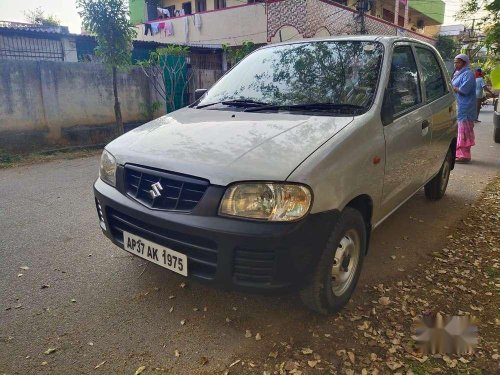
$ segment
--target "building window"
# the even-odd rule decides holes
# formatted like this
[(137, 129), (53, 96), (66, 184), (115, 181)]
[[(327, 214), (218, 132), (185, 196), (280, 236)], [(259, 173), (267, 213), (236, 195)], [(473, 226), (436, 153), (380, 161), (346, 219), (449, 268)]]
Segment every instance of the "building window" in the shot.
[(189, 15), (187, 14), (192, 14), (192, 7), (191, 2), (186, 2), (182, 4), (182, 9), (184, 10), (184, 14)]
[(206, 1), (207, 0), (196, 0), (196, 12), (203, 12), (207, 10)]
[(219, 9), (226, 8), (226, 0), (214, 0), (214, 9)]
[[(383, 9), (383, 16), (382, 18), (386, 21), (392, 23), (394, 23), (394, 19), (395, 15), (394, 13), (386, 9)], [(400, 15), (398, 15), (398, 26), (403, 27), (404, 27), (404, 17)]]

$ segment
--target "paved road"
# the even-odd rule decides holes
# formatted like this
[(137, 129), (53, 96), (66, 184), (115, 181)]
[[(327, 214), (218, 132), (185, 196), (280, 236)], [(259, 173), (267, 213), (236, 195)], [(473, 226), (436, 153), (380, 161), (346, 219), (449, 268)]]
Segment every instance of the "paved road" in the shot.
[[(243, 295), (219, 291), (194, 283), (181, 288), (183, 278), (153, 266), (145, 268), (145, 262), (129, 255), (112, 245), (101, 233), (97, 221), (91, 187), (97, 172), (98, 157), (66, 160), (0, 171), (0, 373), (16, 374), (43, 373), (133, 373), (141, 365), (149, 366), (147, 372), (156, 367), (178, 374), (214, 372), (224, 369), (237, 358), (267, 357), (273, 343), (292, 337), (296, 343), (308, 346), (313, 328), (335, 333), (335, 317), (318, 317), (305, 310), (296, 296), (270, 297)], [(474, 163), (460, 166), (453, 172), (447, 196), (440, 202), (428, 202), (420, 192), (376, 230), (355, 299), (364, 299), (362, 284), (391, 283), (391, 278), (402, 270), (415, 269), (426, 254), (437, 248), (478, 196), (491, 176), (500, 170), (500, 145), (492, 143), (491, 109), (482, 113), (483, 122), (476, 127), (477, 145), (473, 151)], [(261, 333), (263, 338), (260, 342), (243, 337), (246, 329)], [(49, 348), (57, 348), (50, 356), (43, 353)], [(202, 366), (202, 357), (210, 361)], [(180, 353), (179, 358), (173, 354), (177, 349)], [(99, 368), (94, 367), (105, 361)]]

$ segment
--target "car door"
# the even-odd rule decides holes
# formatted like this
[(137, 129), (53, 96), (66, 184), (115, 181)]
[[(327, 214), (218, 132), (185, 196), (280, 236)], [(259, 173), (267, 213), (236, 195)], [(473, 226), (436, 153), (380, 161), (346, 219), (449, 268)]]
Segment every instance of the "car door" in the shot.
[(386, 158), (384, 182), (382, 198), (382, 212), (386, 215), (396, 208), (421, 187), (422, 183), (422, 175), (425, 171), (425, 152), (430, 142), (429, 123), (428, 118), (431, 113), (422, 108), (423, 101), (418, 70), (412, 46), (406, 43), (394, 44), (386, 99), (388, 98), (393, 114), (392, 122), (384, 124), (384, 134), (386, 146)]
[(447, 82), (443, 69), (444, 68), (433, 50), (424, 45), (416, 44), (415, 50), (421, 76), (423, 95), (425, 103), (424, 108), (429, 114), (428, 118), (431, 137), (431, 141), (426, 151), (426, 168), (425, 172), (422, 176), (422, 184), (426, 182), (438, 173), (444, 160), (446, 153), (450, 146), (449, 129), (452, 127), (455, 116), (454, 97)]

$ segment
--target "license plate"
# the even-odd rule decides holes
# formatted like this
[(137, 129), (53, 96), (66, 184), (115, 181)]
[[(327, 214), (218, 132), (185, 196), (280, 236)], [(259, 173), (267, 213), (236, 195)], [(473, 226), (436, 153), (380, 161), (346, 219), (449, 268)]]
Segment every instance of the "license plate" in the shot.
[(131, 253), (154, 263), (184, 276), (188, 276), (187, 269), (187, 256), (183, 254), (170, 249), (147, 240), (140, 237), (124, 231), (123, 233), (124, 239), (124, 249)]

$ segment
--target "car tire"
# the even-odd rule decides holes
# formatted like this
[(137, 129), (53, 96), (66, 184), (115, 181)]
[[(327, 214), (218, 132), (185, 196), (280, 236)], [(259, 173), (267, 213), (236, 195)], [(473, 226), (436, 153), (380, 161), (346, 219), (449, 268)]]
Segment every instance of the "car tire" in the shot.
[(494, 130), (494, 142), (496, 143), (500, 143), (500, 127), (496, 127), (495, 125)]
[(444, 195), (449, 181), (449, 178), (453, 163), (453, 157), (451, 148), (449, 149), (446, 155), (445, 159), (441, 168), (436, 176), (425, 185), (425, 195), (427, 199), (432, 200), (437, 200), (441, 199)]
[(363, 262), (367, 247), (367, 226), (360, 212), (347, 206), (342, 213), (329, 238), (310, 281), (300, 292), (301, 299), (307, 308), (322, 314), (328, 314), (338, 312), (347, 304), (355, 288), (361, 272)]

